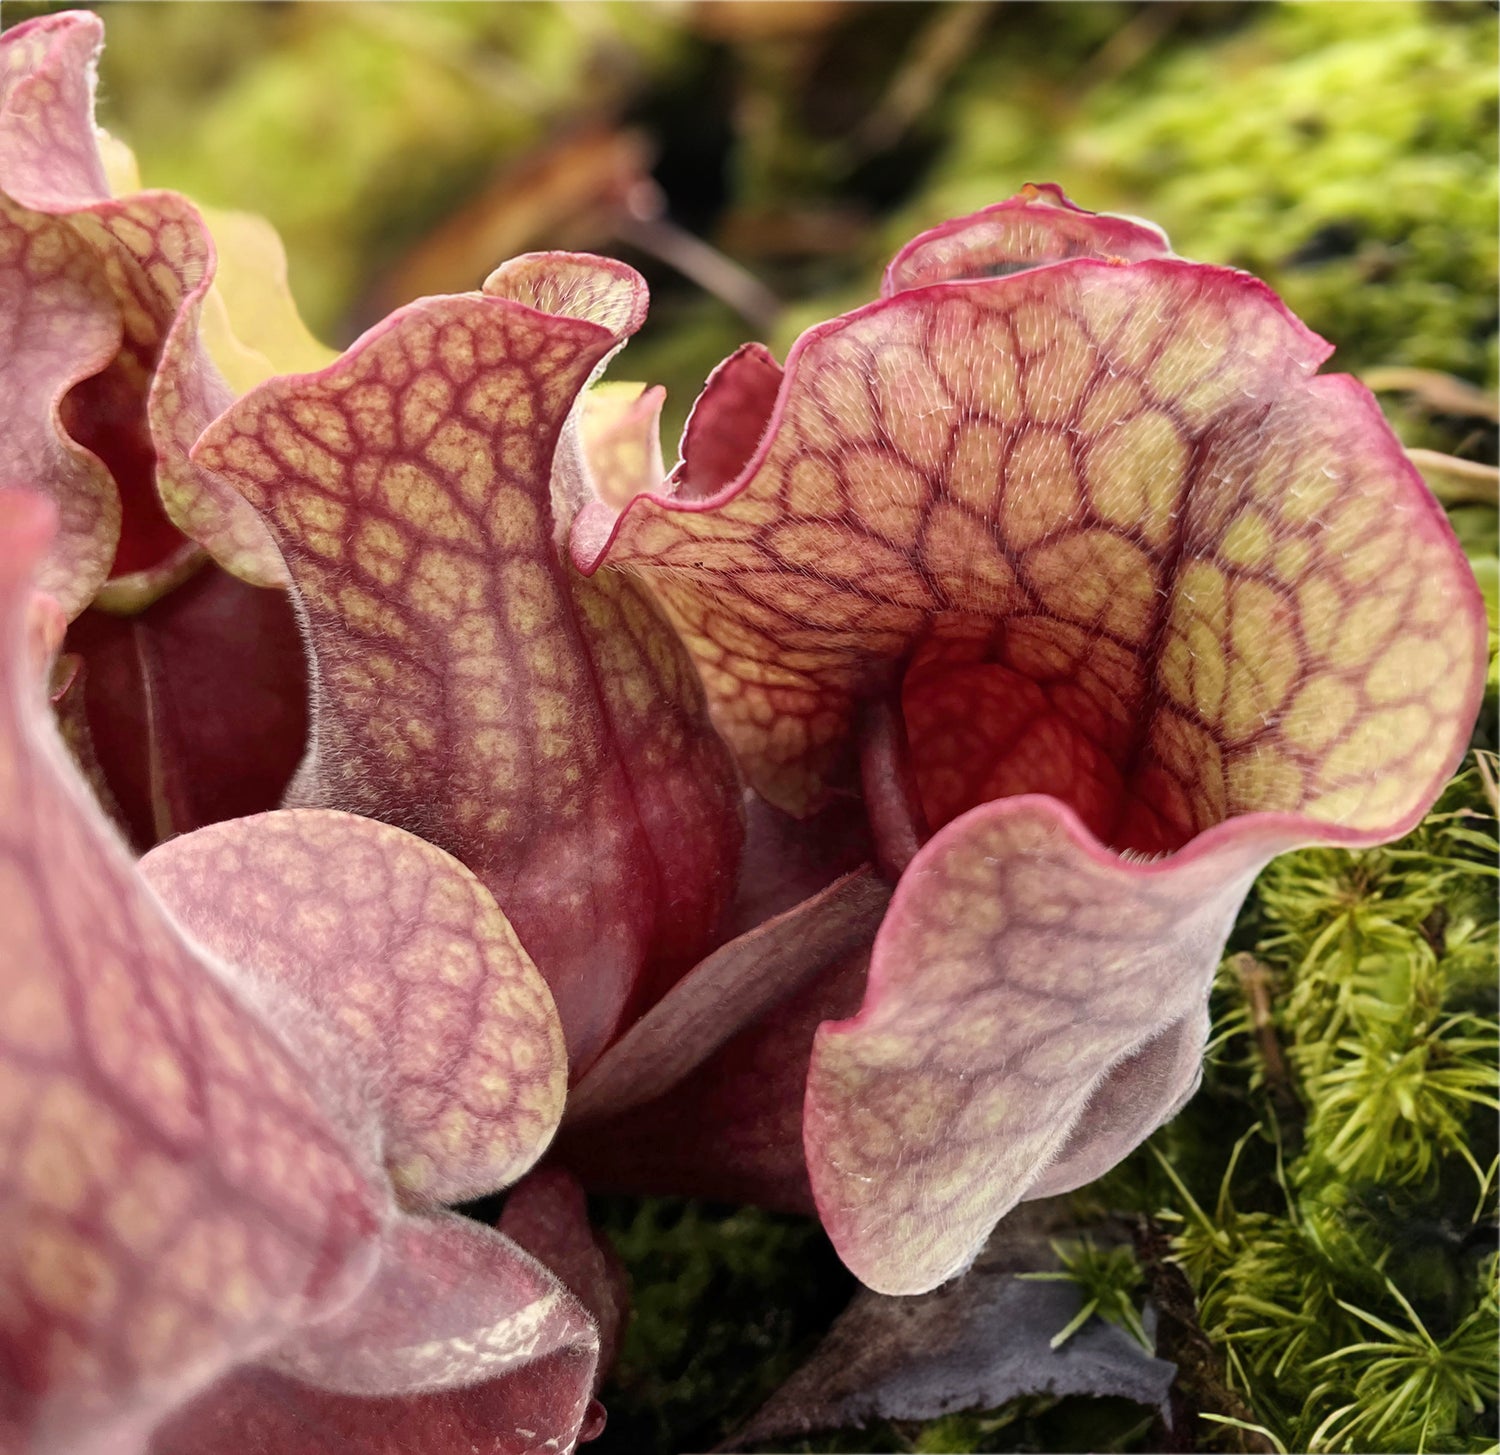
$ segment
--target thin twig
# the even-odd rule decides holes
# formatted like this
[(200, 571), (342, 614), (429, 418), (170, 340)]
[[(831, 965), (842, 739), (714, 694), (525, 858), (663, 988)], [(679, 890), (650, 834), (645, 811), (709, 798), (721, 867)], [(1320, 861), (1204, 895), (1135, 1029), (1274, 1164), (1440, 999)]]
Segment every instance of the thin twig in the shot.
[(995, 0), (962, 0), (943, 7), (923, 30), (874, 109), (861, 122), (848, 140), (844, 161), (850, 167), (890, 148), (903, 137), (915, 120), (928, 111), (950, 75), (971, 52), (995, 5)]
[(1475, 750), (1474, 756), (1484, 793), (1497, 817), (1500, 817), (1500, 777), (1497, 777), (1497, 764), (1500, 764), (1500, 756), (1483, 750)]
[(1134, 1244), (1158, 1318), (1157, 1343), (1159, 1356), (1176, 1362), (1179, 1372), (1171, 1393), (1172, 1428), (1158, 1428), (1153, 1448), (1171, 1452), (1202, 1449), (1200, 1418), (1225, 1418), (1240, 1433), (1231, 1446), (1251, 1455), (1275, 1455), (1279, 1445), (1254, 1422), (1254, 1413), (1228, 1384), (1222, 1358), (1200, 1323), (1197, 1298), (1186, 1275), (1173, 1257), (1170, 1239), (1155, 1221), (1145, 1217), (1134, 1228)]
[(628, 205), (619, 211), (614, 224), (618, 238), (667, 265), (721, 301), (741, 316), (751, 327), (767, 335), (773, 331), (784, 307), (781, 299), (753, 274), (700, 238), (677, 225), (655, 208), (654, 187), (639, 189), (641, 197), (632, 196)]
[(1500, 421), (1500, 396), (1457, 377), (1437, 370), (1399, 366), (1383, 366), (1365, 371), (1361, 376), (1362, 382), (1374, 392), (1402, 392), (1412, 394), (1419, 403), (1431, 413)]
[(1427, 449), (1411, 448), (1405, 450), (1408, 458), (1421, 473), (1432, 492), (1444, 505), (1500, 503), (1500, 468)]
[(1160, 45), (1176, 26), (1187, 7), (1179, 0), (1157, 0), (1157, 3), (1142, 6), (1131, 19), (1114, 31), (1110, 37), (1086, 63), (1075, 77), (1070, 89), (1075, 96), (1084, 96), (1103, 84), (1114, 81), (1128, 72)]

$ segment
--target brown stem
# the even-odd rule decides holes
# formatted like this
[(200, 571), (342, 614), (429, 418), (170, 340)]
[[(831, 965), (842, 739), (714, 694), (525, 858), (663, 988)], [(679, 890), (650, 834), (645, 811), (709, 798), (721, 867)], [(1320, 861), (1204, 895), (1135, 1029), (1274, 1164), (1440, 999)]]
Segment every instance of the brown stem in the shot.
[(1278, 1110), (1284, 1114), (1296, 1111), (1297, 1103), (1286, 1061), (1275, 1030), (1270, 999), (1271, 971), (1251, 954), (1241, 953), (1233, 956), (1232, 963), (1250, 1012), (1251, 1028), (1264, 1070), (1268, 1090)]
[(844, 163), (848, 169), (894, 146), (920, 117), (929, 110), (958, 66), (970, 56), (995, 6), (995, 0), (964, 0), (964, 3), (937, 8), (908, 53), (875, 109), (864, 118), (848, 141)]
[(858, 736), (863, 797), (880, 868), (892, 880), (897, 880), (931, 834), (916, 784), (903, 720), (896, 700), (884, 695), (868, 702), (860, 713)]
[[(1222, 1357), (1200, 1325), (1196, 1295), (1181, 1267), (1174, 1260), (1170, 1238), (1153, 1219), (1145, 1218), (1135, 1227), (1135, 1249), (1147, 1281), (1148, 1292), (1158, 1311), (1157, 1353), (1177, 1364), (1179, 1372), (1172, 1389), (1172, 1429), (1159, 1428), (1150, 1448), (1165, 1451), (1195, 1451), (1203, 1448), (1203, 1411), (1254, 1425), (1256, 1415), (1227, 1383)], [(1230, 1442), (1229, 1448), (1251, 1455), (1269, 1455), (1278, 1447), (1255, 1430), (1220, 1426), (1215, 1432)]]
[(1500, 759), (1495, 754), (1476, 749), (1474, 755), (1483, 790), (1492, 808), (1500, 817), (1500, 774), (1496, 772), (1500, 765)]
[(1160, 0), (1153, 4), (1141, 7), (1130, 20), (1119, 26), (1074, 77), (1069, 89), (1072, 95), (1081, 97), (1122, 77), (1162, 45), (1190, 7), (1178, 0)]

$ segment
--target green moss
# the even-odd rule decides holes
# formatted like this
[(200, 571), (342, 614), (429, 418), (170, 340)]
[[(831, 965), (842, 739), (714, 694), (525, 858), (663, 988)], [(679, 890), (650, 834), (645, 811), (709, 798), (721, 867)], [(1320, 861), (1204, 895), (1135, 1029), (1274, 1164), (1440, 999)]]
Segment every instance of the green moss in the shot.
[(1272, 281), (1295, 312), (1337, 343), (1345, 366), (1397, 362), (1446, 369), (1478, 379), (1494, 377), (1496, 235), (1496, 33), (1494, 17), (1478, 6), (1447, 16), (1430, 6), (1382, 3), (1277, 7), (1251, 34), (1218, 50), (1184, 55), (1152, 79), (1151, 93), (1107, 103), (1078, 145), (1098, 147), (1106, 170), (1129, 194), (1150, 194), (1155, 212), (1193, 256), (1239, 265)]
[(876, 1421), (864, 1429), (830, 1433), (803, 1440), (783, 1440), (764, 1448), (766, 1455), (972, 1455), (1017, 1451), (1085, 1451), (1103, 1455), (1107, 1452), (1143, 1451), (1152, 1448), (1146, 1438), (1153, 1416), (1128, 1400), (1036, 1396), (1016, 1400), (992, 1410), (960, 1413), (929, 1421)]
[(632, 1310), (622, 1353), (603, 1396), (610, 1414), (605, 1436), (593, 1447), (600, 1455), (709, 1449), (752, 1413), (794, 1371), (855, 1288), (815, 1221), (745, 1209), (730, 1209), (679, 1199), (601, 1198), (593, 1204), (595, 1223), (609, 1235), (632, 1276)]
[[(856, 1288), (813, 1221), (681, 1199), (595, 1198), (592, 1208), (595, 1224), (608, 1234), (631, 1276), (632, 1310), (623, 1352), (602, 1394), (610, 1415), (604, 1436), (590, 1449), (598, 1454), (669, 1455), (714, 1447), (754, 1412), (798, 1368)], [(777, 1452), (919, 1452), (1029, 1450), (1140, 1450), (1151, 1417), (1125, 1400), (1057, 1399), (1043, 1396), (1021, 1399), (994, 1410), (962, 1413), (929, 1422), (879, 1420), (866, 1429), (775, 1442)], [(1080, 1245), (1066, 1248), (1070, 1270), (1124, 1323), (1135, 1317), (1134, 1291), (1140, 1277), (1128, 1253)]]
[[(1228, 1383), (1286, 1448), (1312, 1451), (1469, 1450), (1491, 1443), (1500, 1388), (1492, 1355), (1497, 1336), (1494, 1242), (1496, 1063), (1496, 824), (1476, 770), (1461, 773), (1419, 829), (1397, 845), (1353, 855), (1320, 849), (1284, 856), (1265, 872), (1243, 923), (1252, 930), (1256, 962), (1229, 961), (1215, 988), (1217, 1047), (1211, 1091), (1089, 1196), (1095, 1208), (1111, 1187), (1133, 1206), (1156, 1199), (1159, 1217), (1177, 1226), (1176, 1253), (1199, 1295), (1201, 1325), (1223, 1358)], [(1239, 1139), (1227, 1159), (1212, 1155), (1234, 1125)]]
[(1476, 380), (1495, 380), (1497, 19), (1485, 5), (1350, 4), (1249, 7), (1248, 20), (1207, 45), (1180, 31), (1150, 49), (1150, 59), (1090, 88), (1052, 72), (1027, 49), (993, 51), (974, 66), (954, 105), (952, 140), (931, 186), (903, 214), (892, 234), (991, 202), (1023, 180), (1055, 176), (1088, 207), (1118, 207), (1161, 222), (1187, 256), (1246, 268), (1269, 281), (1313, 328), (1336, 342), (1345, 368), (1398, 362), (1445, 369)]
[(1068, 1281), (1078, 1286), (1083, 1301), (1076, 1316), (1052, 1338), (1052, 1347), (1061, 1348), (1086, 1322), (1096, 1317), (1124, 1329), (1150, 1352), (1155, 1347), (1143, 1324), (1139, 1307), (1143, 1275), (1133, 1252), (1127, 1247), (1100, 1247), (1090, 1237), (1053, 1244), (1061, 1265), (1059, 1271), (1021, 1274), (1022, 1278), (1040, 1281)]

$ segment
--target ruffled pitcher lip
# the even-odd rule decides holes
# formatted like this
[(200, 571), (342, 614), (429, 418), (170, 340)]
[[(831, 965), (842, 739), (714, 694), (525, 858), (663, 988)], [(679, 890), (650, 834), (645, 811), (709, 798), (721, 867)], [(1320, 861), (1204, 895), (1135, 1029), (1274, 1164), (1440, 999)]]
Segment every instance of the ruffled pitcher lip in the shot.
[[(1168, 257), (1160, 234), (1138, 228), (1143, 259), (1073, 257), (980, 279), (929, 280), (806, 331), (770, 390), (774, 361), (752, 345), (721, 365), (700, 397), (669, 486), (615, 509), (586, 506), (569, 542), (580, 571), (619, 564), (648, 576), (679, 620), (750, 780), (791, 812), (822, 803), (869, 693), (890, 693), (943, 610), (1036, 625), (1036, 685), (1096, 683), (1079, 731), (1100, 732), (1090, 711), (1128, 735), (1121, 784), (1162, 827), (1127, 826), (1113, 848), (1078, 803), (1040, 786), (1046, 768), (1070, 792), (1069, 747), (1036, 741), (1047, 762), (999, 759), (973, 774), (980, 801), (962, 795), (907, 863), (876, 936), (863, 1009), (816, 1032), (802, 1124), (814, 1199), (845, 1262), (876, 1290), (916, 1293), (957, 1272), (1014, 1200), (1116, 1160), (1180, 1103), (1196, 1075), (1209, 979), (1253, 875), (1280, 851), (1312, 842), (1361, 849), (1409, 831), (1459, 759), (1483, 689), (1484, 626), (1477, 592), (1444, 517), (1363, 388), (1348, 376), (1316, 373), (1332, 351), (1263, 284), (1242, 273)], [(1008, 441), (1054, 431), (1123, 375), (1127, 399), (1094, 413), (1085, 462), (1054, 470), (1012, 451), (967, 457), (970, 477), (949, 480), (959, 453), (950, 432), (977, 410)], [(1147, 605), (1115, 622), (1110, 591), (1087, 593), (1087, 552), (1063, 558), (1011, 498), (1057, 487), (1059, 540), (1125, 559), (1141, 578), (1119, 576)], [(1165, 505), (1110, 453), (1135, 412), (1164, 435)], [(984, 634), (950, 636), (938, 666), (1029, 672), (1006, 633)], [(693, 437), (721, 423), (735, 432), (724, 479), (690, 471)], [(983, 749), (968, 721), (902, 750), (974, 756)], [(1013, 355), (987, 369), (961, 352), (981, 340)], [(971, 263), (973, 219), (946, 225)], [(718, 414), (741, 397), (765, 408), (748, 419)], [(996, 533), (989, 576), (968, 565)], [(889, 507), (891, 491), (915, 496), (911, 520)], [(969, 524), (944, 534), (931, 522), (945, 511)], [(922, 683), (930, 712), (954, 705)]]
[(735, 769), (708, 724), (699, 686), (682, 649), (644, 590), (621, 573), (588, 581), (569, 567), (555, 538), (587, 469), (579, 415), (586, 388), (644, 315), (645, 282), (628, 266), (575, 254), (528, 254), (497, 269), (478, 292), (416, 300), (368, 330), (325, 369), (269, 379), (238, 399), (201, 434), (191, 454), (195, 467), (257, 509), (288, 564), (314, 668), (314, 738), (287, 800), (298, 805), (349, 809), (415, 829), (474, 869), (499, 898), (558, 1001), (575, 1077), (591, 1065), (635, 1008), (689, 968), (708, 945), (730, 891), (743, 828)]
[[(1206, 829), (1181, 849), (1148, 862), (1124, 857), (1100, 843), (1071, 808), (1051, 796), (1031, 794), (980, 804), (938, 831), (903, 873), (876, 936), (861, 1010), (848, 1020), (823, 1022), (815, 1037), (804, 1102), (803, 1135), (814, 1204), (842, 1259), (869, 1288), (894, 1295), (921, 1293), (964, 1271), (999, 1219), (1020, 1200), (1068, 1190), (1099, 1175), (1178, 1108), (1198, 1081), (1208, 988), (1223, 944), (1253, 877), (1278, 853), (1311, 845), (1364, 849), (1406, 833), (1421, 819), (1422, 807), (1379, 829), (1352, 829), (1292, 813), (1251, 813)], [(1152, 1048), (1196, 1016), (1199, 1023), (1162, 1064)], [(1067, 906), (1035, 918), (1051, 894)], [(997, 1097), (1001, 1120), (983, 1108)], [(1006, 899), (1007, 886), (1029, 899)]]
[[(580, 512), (570, 534), (569, 547), (574, 566), (587, 576), (609, 563), (610, 552), (629, 517), (649, 505), (684, 514), (713, 514), (739, 497), (757, 474), (771, 451), (797, 389), (802, 358), (820, 342), (836, 337), (857, 323), (908, 308), (924, 299), (960, 296), (972, 289), (983, 299), (1016, 285), (1016, 280), (1038, 272), (1113, 270), (1145, 271), (1158, 269), (1184, 272), (1196, 277), (1215, 278), (1260, 294), (1303, 339), (1320, 364), (1334, 353), (1333, 345), (1305, 325), (1266, 283), (1239, 269), (1192, 262), (1172, 256), (1131, 261), (1078, 257), (1035, 265), (1019, 273), (979, 280), (954, 279), (926, 284), (882, 297), (804, 330), (789, 349), (776, 397), (753, 452), (737, 474), (711, 493), (686, 500), (661, 491), (640, 494), (618, 511), (597, 502), (590, 502)], [(751, 350), (766, 352), (761, 344), (743, 345), (725, 364)], [(1318, 376), (1348, 379), (1357, 385), (1351, 376)]]

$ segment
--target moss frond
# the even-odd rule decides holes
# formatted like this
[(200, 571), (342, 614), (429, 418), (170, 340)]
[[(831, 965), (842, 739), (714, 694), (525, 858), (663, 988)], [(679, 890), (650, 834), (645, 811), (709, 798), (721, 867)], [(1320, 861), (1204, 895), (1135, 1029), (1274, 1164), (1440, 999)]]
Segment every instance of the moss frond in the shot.
[(1121, 1327), (1148, 1351), (1154, 1350), (1154, 1342), (1144, 1326), (1139, 1305), (1144, 1276), (1134, 1253), (1126, 1246), (1100, 1246), (1091, 1238), (1053, 1242), (1061, 1266), (1060, 1270), (1021, 1274), (1021, 1278), (1036, 1281), (1067, 1281), (1078, 1286), (1082, 1300), (1079, 1311), (1050, 1341), (1054, 1350), (1061, 1347), (1094, 1316)]

